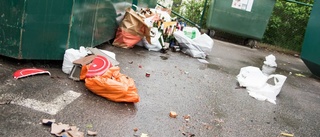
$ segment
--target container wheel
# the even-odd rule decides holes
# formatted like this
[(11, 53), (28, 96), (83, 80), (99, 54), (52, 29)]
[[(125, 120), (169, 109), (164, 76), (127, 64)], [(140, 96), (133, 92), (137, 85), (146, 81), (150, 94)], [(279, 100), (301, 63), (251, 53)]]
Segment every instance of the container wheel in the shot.
[(251, 47), (249, 48), (253, 48), (257, 45), (257, 41), (252, 39), (245, 39), (244, 44), (245, 45)]

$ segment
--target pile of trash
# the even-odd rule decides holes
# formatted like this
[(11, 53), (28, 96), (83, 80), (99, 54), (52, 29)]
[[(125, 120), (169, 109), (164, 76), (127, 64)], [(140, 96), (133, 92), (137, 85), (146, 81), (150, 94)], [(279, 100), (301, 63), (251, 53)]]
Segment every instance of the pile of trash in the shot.
[(206, 34), (201, 34), (198, 28), (186, 26), (186, 23), (180, 20), (172, 20), (170, 15), (170, 11), (160, 7), (156, 7), (155, 9), (143, 8), (139, 11), (135, 11), (129, 7), (126, 11), (126, 13), (117, 30), (115, 39), (112, 44), (115, 46), (123, 48), (132, 48), (136, 45), (144, 47), (150, 51), (160, 51), (164, 52), (171, 48), (173, 52), (180, 51), (193, 57), (205, 59), (207, 55), (209, 55), (215, 42)]
[[(264, 61), (264, 65), (262, 66), (262, 70), (261, 70), (257, 67), (250, 66), (244, 67), (240, 69), (240, 73), (237, 76), (237, 82), (238, 80), (240, 86), (246, 88), (250, 96), (251, 96), (258, 100), (265, 101), (265, 100), (270, 102), (274, 104), (276, 104), (276, 98), (280, 92), (285, 81), (287, 77), (283, 75), (277, 74), (272, 74), (275, 72), (277, 65), (275, 56), (271, 54), (271, 55), (265, 57), (267, 61)], [(271, 84), (268, 83), (269, 80), (273, 80), (273, 83)]]
[(85, 85), (89, 90), (98, 95), (108, 99), (112, 101), (119, 102), (139, 102), (139, 97), (138, 92), (133, 79), (121, 73), (120, 72), (119, 62), (117, 61), (113, 52), (108, 51), (95, 48), (88, 48), (80, 47), (80, 50), (73, 49), (69, 49), (65, 51), (62, 69), (64, 73), (69, 74), (69, 78), (78, 81), (82, 80), (85, 81)]

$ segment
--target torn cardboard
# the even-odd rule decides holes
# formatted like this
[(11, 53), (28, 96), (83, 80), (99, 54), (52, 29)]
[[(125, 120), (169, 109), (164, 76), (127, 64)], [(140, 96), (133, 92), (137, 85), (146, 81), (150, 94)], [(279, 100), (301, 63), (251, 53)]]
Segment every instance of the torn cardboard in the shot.
[(113, 66), (118, 66), (120, 63), (116, 60), (106, 54), (100, 50), (96, 48), (88, 48), (88, 50), (90, 50), (94, 55), (98, 55), (106, 57), (111, 63)]

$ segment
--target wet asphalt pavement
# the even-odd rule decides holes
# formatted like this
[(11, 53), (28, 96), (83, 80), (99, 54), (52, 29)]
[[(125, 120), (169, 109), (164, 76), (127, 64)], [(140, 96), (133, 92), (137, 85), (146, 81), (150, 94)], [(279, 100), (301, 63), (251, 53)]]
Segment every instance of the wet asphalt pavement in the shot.
[[(195, 59), (181, 53), (169, 52), (165, 54), (157, 52), (151, 52), (139, 47), (132, 49), (123, 49), (106, 45), (106, 49), (116, 53), (116, 58), (120, 62), (121, 72), (134, 79), (140, 96), (140, 103), (116, 103), (96, 95), (87, 90), (83, 81), (77, 82), (70, 79), (61, 71), (62, 61), (22, 61), (1, 57), (0, 62), (0, 101), (12, 101), (8, 104), (0, 105), (0, 136), (17, 137), (24, 137), (29, 136), (40, 137), (51, 136), (49, 127), (39, 124), (40, 120), (45, 118), (54, 119), (58, 122), (75, 125), (79, 127), (82, 132), (89, 130), (97, 131), (99, 137), (130, 137), (139, 136), (143, 133), (151, 137), (181, 137), (186, 136), (207, 137), (214, 137), (218, 136), (225, 137), (277, 137), (283, 132), (293, 134), (298, 137), (320, 137), (320, 80), (312, 75), (300, 58), (270, 51), (254, 49), (220, 41), (216, 41), (211, 54), (207, 60), (210, 64), (204, 64)], [(259, 101), (249, 96), (245, 89), (238, 88), (236, 77), (241, 67), (254, 66), (261, 68), (265, 56), (270, 54), (276, 55), (278, 67), (276, 73), (288, 76), (286, 81), (276, 101), (276, 105), (266, 102)], [(64, 107), (56, 108), (57, 113), (53, 115), (29, 108), (25, 104), (16, 102), (27, 99), (44, 103), (45, 111), (52, 109), (49, 103), (69, 90), (81, 95), (73, 100), (63, 99)], [(31, 67), (44, 68), (50, 72), (51, 76), (45, 74), (32, 76), (16, 80), (11, 75), (18, 69)], [(177, 118), (169, 118), (169, 111), (174, 111), (178, 114)], [(190, 120), (186, 121), (183, 116), (190, 115)], [(150, 77), (145, 76), (146, 72), (150, 73)], [(134, 128), (139, 129), (135, 133)]]

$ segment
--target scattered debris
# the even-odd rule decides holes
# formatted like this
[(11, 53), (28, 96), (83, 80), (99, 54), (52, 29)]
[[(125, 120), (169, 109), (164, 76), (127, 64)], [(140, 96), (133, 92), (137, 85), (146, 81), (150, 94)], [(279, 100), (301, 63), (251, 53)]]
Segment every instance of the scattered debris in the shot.
[(224, 123), (224, 120), (222, 119), (215, 119), (213, 120), (219, 123)]
[(188, 122), (190, 119), (190, 115), (186, 115), (182, 117), (184, 117), (184, 121), (185, 120)]
[(12, 100), (2, 100), (4, 101), (0, 101), (0, 105), (3, 105), (10, 104)]
[(187, 137), (195, 137), (195, 134), (188, 132), (183, 132), (182, 134)]
[(53, 123), (52, 122), (51, 129), (50, 133), (56, 135), (56, 136), (60, 136), (61, 133), (66, 131), (70, 130), (70, 125), (68, 124), (64, 124), (60, 123), (56, 124), (57, 123)]
[(198, 61), (205, 64), (209, 64), (209, 62), (204, 59), (198, 59)]
[(54, 122), (55, 124), (55, 119), (42, 119), (42, 124), (45, 125), (51, 126)]
[(135, 133), (136, 132), (138, 131), (138, 128), (135, 128), (133, 129)]
[(87, 124), (86, 127), (89, 128), (93, 128), (93, 125), (91, 124)]
[(305, 75), (298, 73), (296, 73), (295, 76), (302, 77), (307, 77)]
[(22, 69), (18, 70), (15, 72), (14, 72), (13, 76), (16, 80), (17, 79), (33, 75), (40, 74), (49, 74), (51, 76), (50, 72), (42, 69), (32, 68), (28, 68), (26, 69)]
[(132, 64), (133, 64), (133, 61), (130, 61), (127, 63)]
[(140, 137), (149, 137), (148, 134), (142, 133)]
[(87, 133), (89, 136), (96, 136), (97, 134), (97, 132), (88, 130)]
[(180, 50), (180, 46), (172, 46), (172, 51), (175, 52), (179, 52)]
[(150, 77), (150, 73), (147, 72), (146, 75), (146, 77)]
[[(79, 131), (79, 128), (76, 126), (71, 126), (68, 124), (59, 123), (55, 123), (55, 119), (42, 119), (41, 123), (44, 125), (48, 125), (51, 126), (51, 129), (50, 133), (58, 137), (84, 137), (84, 132)], [(88, 136), (96, 136), (97, 134), (97, 132), (92, 131), (88, 130), (87, 133)]]
[(290, 137), (294, 137), (294, 134), (291, 134), (282, 132), (280, 135), (283, 136)]
[(173, 111), (170, 111), (169, 117), (170, 116), (172, 118), (176, 118), (177, 117), (177, 113)]
[(160, 56), (162, 60), (167, 60), (169, 58), (166, 56)]

